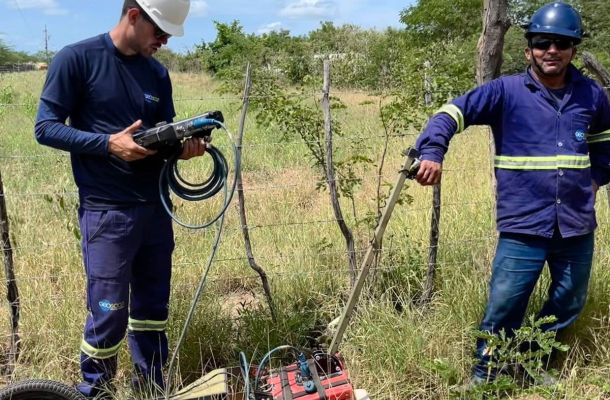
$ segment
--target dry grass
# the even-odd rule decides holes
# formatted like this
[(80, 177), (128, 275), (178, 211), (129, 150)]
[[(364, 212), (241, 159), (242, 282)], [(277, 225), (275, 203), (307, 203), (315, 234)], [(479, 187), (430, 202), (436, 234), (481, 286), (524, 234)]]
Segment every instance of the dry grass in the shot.
[[(435, 295), (429, 308), (415, 308), (411, 301), (420, 293), (427, 263), (431, 190), (410, 184), (406, 189), (414, 202), (397, 208), (386, 233), (383, 256), (341, 348), (356, 386), (367, 388), (373, 399), (450, 399), (450, 388), (469, 374), (472, 333), (481, 316), (495, 241), (493, 198), (487, 132), (476, 128), (455, 138), (445, 165), (439, 265)], [(343, 241), (334, 219), (327, 193), (314, 189), (319, 172), (312, 169), (298, 138), (283, 143), (273, 128), (257, 127), (253, 118), (248, 118), (243, 161), (248, 218), (256, 258), (270, 276), (279, 313), (278, 324), (272, 324), (265, 309), (258, 280), (247, 264), (235, 205), (230, 206), (222, 243), (186, 346), (180, 356), (183, 375), (196, 374), (209, 365), (236, 365), (236, 351), (245, 350), (255, 361), (270, 348), (280, 344), (306, 345), (305, 334), (338, 315), (348, 287)], [(40, 72), (0, 76), (0, 92), (11, 90), (13, 106), (0, 105), (0, 170), (5, 184), (17, 277), (22, 303), (23, 354), (13, 379), (41, 377), (76, 383), (78, 379), (78, 349), (84, 312), (84, 281), (78, 241), (74, 235), (77, 201), (67, 155), (38, 145), (33, 138), (34, 105), (44, 78)], [(574, 348), (563, 365), (562, 393), (529, 395), (520, 399), (554, 398), (601, 399), (610, 393), (608, 369), (610, 362), (609, 305), (610, 293), (608, 211), (607, 197), (601, 194), (598, 206), (600, 228), (589, 303), (583, 316), (565, 339)], [(177, 227), (170, 338), (174, 343), (213, 240), (213, 232), (193, 232)], [(337, 139), (337, 147), (351, 140), (362, 144), (362, 152), (376, 161), (381, 153), (383, 136), (378, 119), (378, 98), (364, 93), (336, 93), (348, 107), (334, 114), (343, 124), (347, 137)], [(223, 110), (229, 129), (237, 130), (240, 100), (214, 94), (216, 82), (203, 75), (173, 74), (179, 118), (214, 109)], [(360, 218), (375, 207), (376, 169), (363, 171), (363, 186), (357, 190), (355, 213)], [(414, 135), (392, 140), (383, 179), (392, 184), (402, 161), (400, 151), (412, 143)], [(365, 249), (371, 230), (364, 226), (355, 227), (350, 203), (343, 201), (344, 211), (356, 233), (359, 252)], [(221, 203), (217, 200), (209, 205), (185, 205), (181, 212), (184, 217), (205, 218)], [(128, 353), (122, 350), (119, 383), (125, 385), (129, 374)], [(544, 279), (532, 303), (532, 309), (540, 305), (546, 288)], [(218, 131), (213, 141), (228, 155), (227, 142)], [(205, 168), (205, 160), (184, 166), (194, 174)], [(250, 302), (226, 300), (245, 293), (257, 296)], [(0, 314), (8, 335), (9, 315), (5, 306)]]

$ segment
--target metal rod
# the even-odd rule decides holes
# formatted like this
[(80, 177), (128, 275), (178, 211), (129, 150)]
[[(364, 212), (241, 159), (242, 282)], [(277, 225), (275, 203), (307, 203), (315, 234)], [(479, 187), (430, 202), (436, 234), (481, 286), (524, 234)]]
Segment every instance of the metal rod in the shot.
[(344, 308), (336, 331), (329, 349), (329, 354), (334, 354), (337, 352), (356, 305), (359, 299), (371, 266), (379, 249), (386, 228), (400, 195), (402, 189), (408, 176), (415, 159), (414, 152), (407, 152), (405, 163), (400, 171), (392, 192), (376, 228), (373, 236), (361, 265), (359, 274), (354, 284), (348, 300)]

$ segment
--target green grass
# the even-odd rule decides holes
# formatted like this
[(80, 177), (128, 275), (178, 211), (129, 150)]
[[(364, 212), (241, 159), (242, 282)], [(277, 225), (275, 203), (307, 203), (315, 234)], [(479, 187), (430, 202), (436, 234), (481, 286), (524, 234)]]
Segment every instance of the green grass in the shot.
[[(422, 289), (426, 271), (432, 190), (409, 182), (406, 190), (414, 202), (397, 207), (385, 235), (383, 255), (373, 274), (341, 347), (356, 387), (366, 388), (374, 399), (451, 399), (451, 388), (469, 375), (474, 331), (482, 314), (496, 238), (487, 131), (475, 128), (455, 138), (445, 164), (438, 271), (432, 303), (424, 309), (412, 305)], [(180, 358), (180, 373), (187, 380), (214, 366), (237, 366), (237, 352), (242, 351), (257, 362), (267, 350), (283, 343), (306, 347), (308, 337), (339, 315), (349, 287), (344, 243), (334, 219), (328, 193), (315, 190), (320, 171), (313, 170), (304, 145), (296, 137), (284, 142), (275, 127), (258, 127), (250, 114), (244, 140), (243, 169), (247, 214), (256, 259), (269, 275), (279, 318), (272, 323), (258, 279), (247, 263), (235, 201), (229, 208), (221, 246)], [(78, 351), (84, 317), (84, 280), (79, 243), (75, 233), (77, 200), (67, 154), (38, 145), (32, 137), (36, 103), (45, 76), (41, 72), (0, 75), (0, 130), (0, 167), (6, 194), (17, 279), (22, 300), (22, 354), (13, 379), (40, 377), (73, 383), (79, 380)], [(601, 191), (597, 207), (600, 224), (588, 306), (577, 324), (561, 339), (572, 347), (565, 360), (558, 367), (562, 373), (561, 388), (549, 393), (538, 389), (536, 396), (515, 393), (512, 398), (602, 399), (610, 392), (610, 330), (609, 213), (606, 193)], [(214, 231), (193, 232), (176, 226), (176, 249), (169, 333), (171, 344), (175, 343), (214, 238)], [(361, 143), (361, 152), (377, 161), (383, 145), (376, 98), (360, 92), (337, 92), (347, 108), (333, 114), (342, 124), (346, 137), (337, 139), (337, 148), (352, 142)], [(241, 103), (240, 98), (215, 93), (218, 83), (203, 75), (173, 74), (178, 119), (213, 109), (223, 110), (228, 128), (236, 135)], [(376, 170), (369, 167), (355, 196), (356, 213), (359, 218), (375, 210)], [(402, 160), (400, 152), (414, 141), (414, 134), (392, 139), (383, 179), (393, 184)], [(184, 204), (179, 211), (183, 217), (201, 221), (221, 205), (218, 198), (205, 205)], [(360, 258), (372, 233), (366, 226), (354, 226), (351, 205), (343, 199), (343, 211), (354, 230)], [(118, 385), (127, 385), (130, 360), (126, 348), (122, 349)], [(206, 159), (183, 163), (187, 174), (206, 174)], [(541, 305), (549, 281), (543, 278), (531, 302), (532, 313)], [(213, 142), (229, 157), (228, 141), (216, 130)], [(7, 344), (9, 329), (9, 307), (2, 307), (0, 315)], [(2, 285), (0, 297), (7, 297)]]

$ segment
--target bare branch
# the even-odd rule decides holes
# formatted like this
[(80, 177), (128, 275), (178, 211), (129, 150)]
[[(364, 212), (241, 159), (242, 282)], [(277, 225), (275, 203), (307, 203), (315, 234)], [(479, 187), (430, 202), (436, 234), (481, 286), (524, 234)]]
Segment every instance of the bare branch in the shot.
[(324, 60), (324, 80), (322, 102), (322, 106), (325, 118), (324, 125), (325, 130), (326, 152), (325, 158), (326, 164), (326, 177), (334, 213), (336, 220), (345, 239), (348, 255), (348, 259), (350, 275), (352, 286), (355, 281), (356, 275), (356, 259), (353, 235), (346, 223), (344, 219), (338, 197), (333, 160), (333, 148), (332, 125), (330, 107), (330, 60)]
[[(267, 275), (263, 268), (258, 265), (254, 257), (250, 238), (246, 215), (245, 200), (241, 167), (236, 173), (236, 184), (238, 197), (240, 221), (244, 238), (245, 250), (250, 267), (259, 274), (273, 321), (276, 321), (276, 315), (270, 287)], [(249, 104), (249, 95), (252, 84), (251, 77), (251, 67), (249, 62), (246, 71), (246, 78), (240, 122), (237, 141), (238, 156), (241, 160), (242, 144), (245, 126), (245, 122)]]

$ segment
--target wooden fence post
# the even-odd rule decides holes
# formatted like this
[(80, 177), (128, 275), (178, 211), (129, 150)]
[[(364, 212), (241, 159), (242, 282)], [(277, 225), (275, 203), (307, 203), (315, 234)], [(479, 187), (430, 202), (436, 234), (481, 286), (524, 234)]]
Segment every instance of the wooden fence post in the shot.
[(332, 125), (330, 106), (330, 62), (328, 59), (324, 61), (324, 77), (322, 103), (322, 107), (324, 114), (325, 144), (326, 144), (325, 158), (326, 164), (326, 178), (329, 189), (334, 214), (346, 243), (349, 267), (351, 285), (354, 285), (356, 278), (356, 261), (354, 239), (351, 231), (345, 222), (339, 202), (333, 160), (333, 148)]
[[(247, 222), (245, 203), (245, 197), (243, 187), (243, 182), (241, 169), (238, 169), (236, 178), (237, 180), (236, 185), (239, 207), (239, 213), (246, 253), (250, 267), (259, 274), (273, 321), (276, 321), (276, 317), (275, 310), (268, 278), (265, 271), (257, 263), (254, 257)], [(248, 62), (246, 70), (245, 83), (242, 108), (236, 146), (240, 159), (242, 152), (242, 145), (245, 126), (245, 122), (249, 104), (250, 93), (252, 84), (251, 73), (251, 66)]]
[(2, 247), (3, 251), (6, 283), (7, 287), (7, 298), (11, 313), (11, 343), (8, 356), (8, 361), (4, 372), (8, 375), (12, 374), (16, 363), (18, 359), (20, 350), (19, 322), (20, 312), (20, 301), (19, 294), (14, 272), (12, 252), (12, 248), (10, 240), (8, 215), (6, 205), (2, 178), (0, 170), (0, 234)]
[[(438, 248), (440, 233), (441, 197), (441, 186), (442, 182), (439, 183), (433, 187), (433, 203), (431, 220), (430, 239), (428, 258), (428, 265), (426, 281), (422, 295), (419, 301), (419, 305), (425, 305), (431, 300), (434, 287), (434, 281), (436, 273), (438, 252)], [(427, 109), (433, 104), (433, 98), (431, 77), (429, 72), (431, 65), (427, 60), (424, 64), (425, 71), (424, 86), (425, 91), (424, 95), (425, 105)]]

